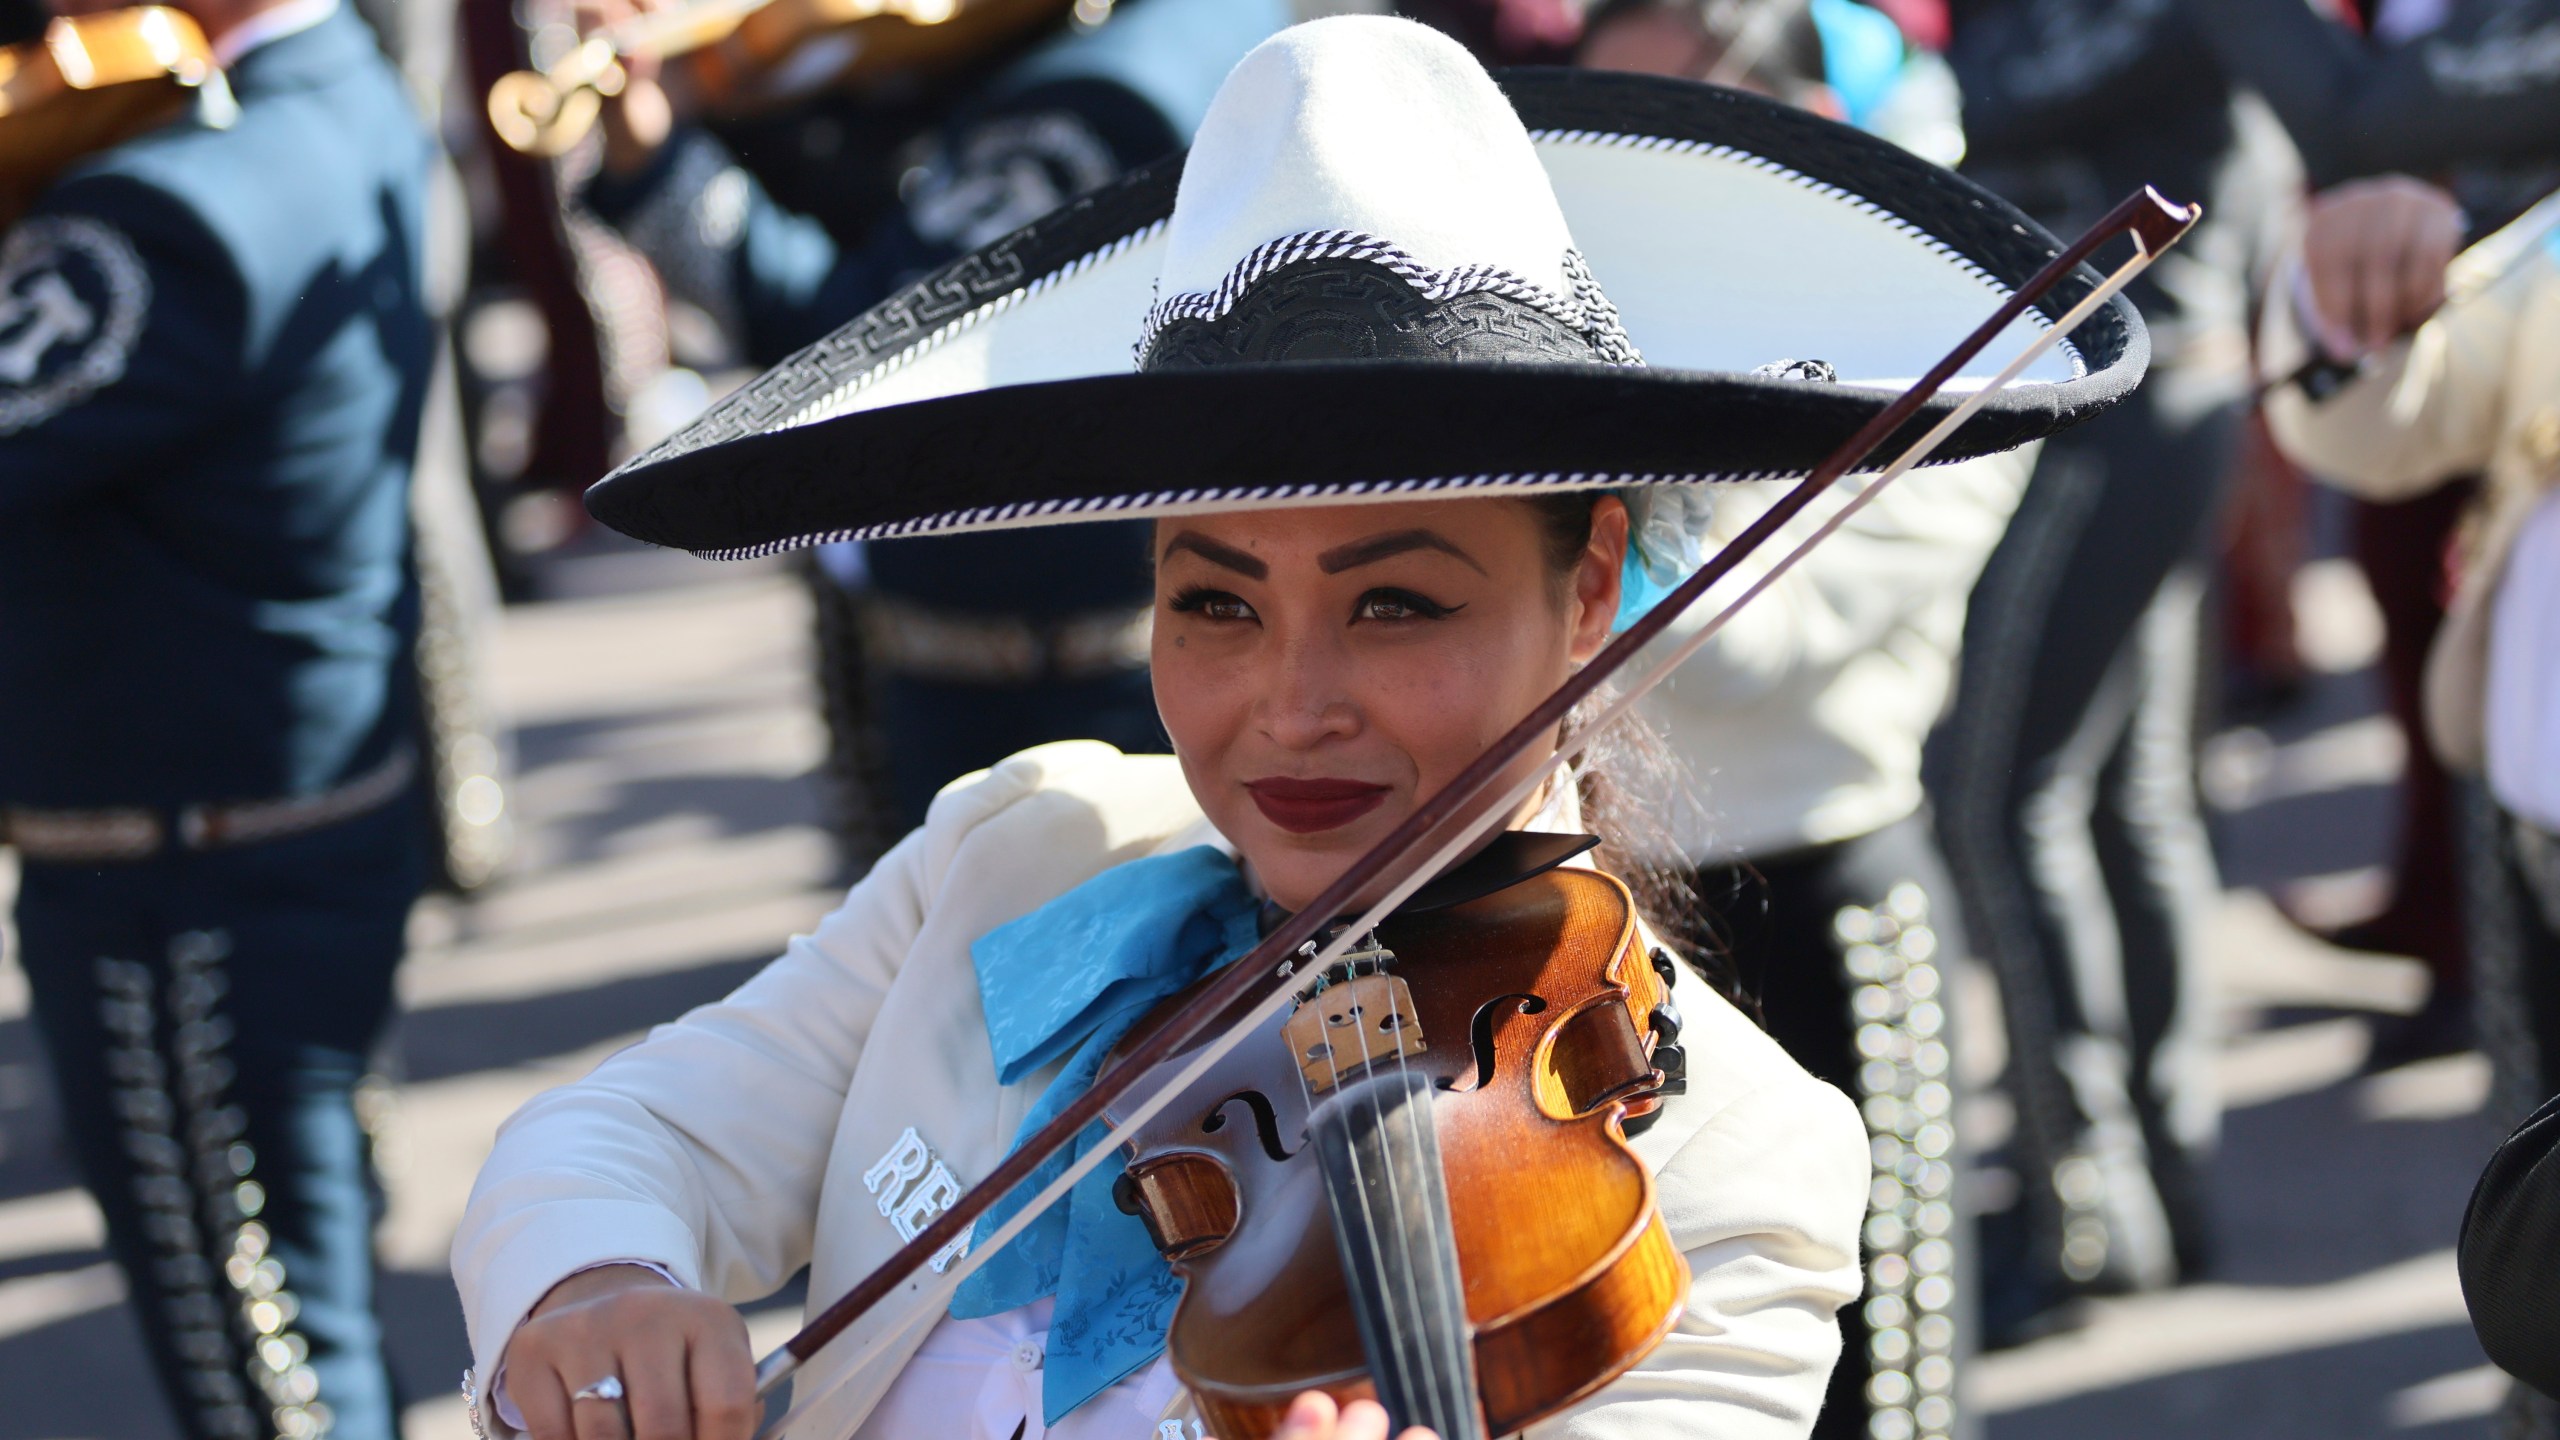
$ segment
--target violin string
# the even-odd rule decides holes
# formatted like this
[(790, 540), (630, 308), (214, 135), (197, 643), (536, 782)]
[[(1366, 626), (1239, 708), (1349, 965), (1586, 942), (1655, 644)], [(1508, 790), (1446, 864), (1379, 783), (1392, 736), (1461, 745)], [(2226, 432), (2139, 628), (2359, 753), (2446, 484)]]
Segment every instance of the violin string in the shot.
[[(1644, 673), (1594, 721), (1493, 804), (1451, 822), (1454, 829), (1429, 860), (1392, 881), (1355, 924), (1373, 927), (1444, 869), (1549, 776), (1567, 767), (1679, 664), (1706, 644), (1742, 607), (1791, 569), (1818, 542), (1905, 472), (1926, 460), (1951, 433), (2028, 366), (2131, 283), (2158, 255), (2137, 245), (2137, 252), (2034, 338), (1991, 381), (1964, 395), (1955, 409), (1874, 478), (1826, 526), (1775, 564), (1753, 587), (1676, 645), (1663, 662)], [(913, 1302), (930, 1310), (947, 1305), (953, 1292), (1092, 1171), (1117, 1155), (1130, 1138), (1199, 1082), (1223, 1058), (1294, 1005), (1306, 1001), (1323, 969), (1342, 956), (1356, 932), (1348, 927), (1317, 945), (1304, 978), (1272, 986), (1223, 1032), (1212, 1035), (1173, 1067), (1173, 1074), (1150, 1090), (1132, 1090), (1129, 1107), (1114, 1124), (1106, 1120), (1104, 1141), (1082, 1152), (988, 1236), (978, 1237), (941, 1273), (913, 1290)], [(757, 1365), (757, 1395), (766, 1396), (804, 1363), (786, 1344), (765, 1356)], [(796, 1392), (790, 1412), (767, 1428), (783, 1426), (807, 1408)], [(1277, 973), (1283, 979), (1297, 972), (1293, 961)]]
[[(1449, 837), (1414, 875), (1438, 875), (1454, 863), (1478, 838), (1526, 803), (1530, 795), (1551, 779), (1563, 777), (1600, 734), (1623, 720), (1640, 699), (1720, 631), (1740, 610), (1779, 579), (1895, 481), (1928, 457), (1987, 401), (2145, 269), (2155, 256), (2140, 250), (2020, 352), (1987, 384), (1967, 396), (1945, 417), (1854, 494), (1818, 528), (1691, 635), (1684, 638), (1547, 761), (1522, 777), (1491, 805), (1447, 823)], [(1369, 908), (1354, 925), (1374, 928), (1417, 888), (1410, 876)]]
[(1681, 638), (1553, 753), (1480, 808), (1461, 811), (1417, 842), (1417, 848), (1445, 835), (1427, 859), (1370, 906), (1354, 924), (1374, 927), (1422, 886), (1423, 878), (1443, 873), (1551, 779), (1566, 774), (1600, 737), (1625, 720), (1645, 697), (1718, 634), (1748, 604), (1779, 581), (1823, 541), (1874, 500), (1894, 481), (1924, 462), (1980, 408), (2147, 269), (2158, 254), (2140, 249), (2020, 350), (1991, 380), (1965, 395), (1952, 410), (1880, 472), (1874, 475), (1836, 512), (1696, 630)]
[[(1395, 1089), (1404, 1096), (1405, 1144), (1422, 1157), (1431, 1093), (1427, 1086), (1417, 1098), (1411, 1085), (1411, 1068), (1405, 1065), (1405, 1039), (1402, 1016), (1395, 1012), (1395, 990), (1392, 983), (1388, 988), (1388, 1039), (1395, 1049)], [(1452, 1273), (1446, 1270), (1446, 1258), (1458, 1245), (1441, 1245), (1441, 1225), (1455, 1225), (1445, 1204), (1423, 1204), (1423, 1246), (1441, 1298), (1455, 1293)], [(1421, 1302), (1421, 1277), (1413, 1255), (1413, 1237), (1398, 1229), (1398, 1242), (1405, 1250), (1405, 1289), (1413, 1292), (1413, 1313), (1423, 1326), (1432, 1320)], [(1440, 1376), (1439, 1345), (1423, 1345), (1423, 1367), (1433, 1396), (1453, 1396), (1460, 1376)], [(1441, 1195), (1445, 1200), (1450, 1180), (1441, 1175)], [(1372, 935), (1369, 942), (1381, 949), (1386, 945)], [(1439, 1153), (1439, 1145), (1433, 1145), (1431, 1157)], [(1459, 1311), (1459, 1326), (1468, 1317)], [(1392, 1170), (1387, 1184), (1396, 1184)], [(1421, 1422), (1421, 1417), (1413, 1417), (1407, 1422)], [(1459, 1334), (1459, 1344), (1468, 1340)]]
[[(1457, 1344), (1471, 1346), (1472, 1340), (1463, 1329), (1466, 1319), (1460, 1278), (1452, 1269), (1455, 1252), (1454, 1218), (1446, 1204), (1447, 1183), (1444, 1169), (1441, 1192), (1443, 1205), (1425, 1205), (1427, 1255), (1440, 1295), (1458, 1297), (1461, 1329)], [(1436, 1120), (1427, 1107), (1435, 1104), (1435, 1088), (1426, 1083), (1418, 1097), (1409, 1085), (1403, 1017), (1390, 1010), (1395, 1023), (1393, 1038), (1399, 1086), (1408, 1098), (1405, 1113), (1409, 1145), (1420, 1155), (1427, 1136), (1436, 1136)], [(1428, 1349), (1437, 1389), (1437, 1348)], [(1436, 1159), (1439, 1147), (1432, 1145), (1430, 1153)], [(1458, 1376), (1449, 1377), (1454, 1382), (1465, 1374), (1463, 1366)], [(1445, 1244), (1441, 1232), (1444, 1224), (1448, 1232)], [(1418, 1012), (1413, 1017), (1418, 1032)], [(1390, 989), (1391, 1008), (1394, 996)]]
[[(1359, 1203), (1360, 1224), (1357, 1239), (1365, 1251), (1373, 1275), (1383, 1275), (1383, 1247), (1357, 1145), (1346, 1144), (1354, 1191)], [(1380, 1318), (1388, 1329), (1388, 1360), (1397, 1367), (1397, 1379), (1409, 1395), (1413, 1378), (1407, 1368), (1407, 1351), (1394, 1305), (1379, 1306)], [(1327, 1033), (1324, 1042), (1324, 1056), (1327, 1072), (1326, 1092), (1340, 1100), (1342, 1074), (1340, 1048)], [(1354, 1034), (1360, 1031), (1358, 1001), (1350, 1000)], [(1300, 1073), (1302, 1091), (1308, 1085), (1303, 1069)], [(1369, 1098), (1375, 1103), (1374, 1091)]]
[[(1384, 1176), (1392, 1216), (1400, 1217), (1384, 1237), (1372, 1236), (1372, 1251), (1383, 1251), (1386, 1241), (1393, 1241), (1401, 1261), (1396, 1274), (1407, 1306), (1417, 1325), (1428, 1325), (1428, 1315), (1422, 1302), (1412, 1251), (1413, 1236), (1400, 1219), (1407, 1213), (1399, 1181), (1399, 1167), (1388, 1165)], [(1429, 1393), (1440, 1394), (1442, 1383), (1434, 1347), (1421, 1345), (1415, 1358)], [(1373, 1124), (1383, 1150), (1388, 1140), (1389, 1125), (1379, 1084), (1366, 1086)], [(1405, 1092), (1404, 1114), (1409, 1142), (1418, 1149), (1418, 1131), (1410, 1092)], [(1397, 1080), (1400, 1086), (1408, 1079), (1403, 1048), (1399, 1042), (1394, 1047)], [(1437, 1217), (1435, 1206), (1423, 1205), (1425, 1234), (1432, 1234)], [(1364, 1011), (1354, 1009), (1355, 1028), (1365, 1036), (1369, 1020)], [(1384, 948), (1373, 931), (1367, 939), (1372, 950)], [(1397, 1423), (1417, 1423), (1417, 1417), (1399, 1416)], [(1393, 1014), (1392, 993), (1388, 1013)], [(1407, 1396), (1417, 1393), (1408, 1387)]]
[[(1397, 1268), (1395, 1284), (1404, 1290), (1403, 1308), (1399, 1309), (1395, 1295), (1386, 1293), (1382, 1311), (1404, 1396), (1411, 1397), (1437, 1380), (1428, 1370), (1428, 1347), (1418, 1350), (1407, 1342), (1401, 1318), (1409, 1316), (1420, 1323), (1419, 1299), (1411, 1292), (1409, 1264)], [(1403, 1212), (1397, 1185), (1398, 1166), (1387, 1163), (1382, 1178), (1388, 1193), (1391, 1219), (1382, 1225), (1367, 1205), (1364, 1185), (1364, 1237), (1374, 1274), (1383, 1282), (1387, 1275), (1385, 1261), (1391, 1238), (1400, 1240), (1404, 1233), (1401, 1223), (1393, 1218)], [(1371, 1111), (1372, 1133), (1376, 1136), (1382, 1160), (1386, 1152), (1388, 1137), (1379, 1085), (1364, 1085), (1364, 1097)], [(1366, 1036), (1366, 1010), (1356, 997), (1351, 1009), (1352, 1032)], [(1374, 933), (1365, 937), (1368, 948), (1376, 947)], [(1418, 1362), (1425, 1373), (1414, 1373)], [(1397, 1417), (1400, 1423), (1407, 1423), (1407, 1417)], [(1361, 1044), (1365, 1060), (1366, 1041)]]

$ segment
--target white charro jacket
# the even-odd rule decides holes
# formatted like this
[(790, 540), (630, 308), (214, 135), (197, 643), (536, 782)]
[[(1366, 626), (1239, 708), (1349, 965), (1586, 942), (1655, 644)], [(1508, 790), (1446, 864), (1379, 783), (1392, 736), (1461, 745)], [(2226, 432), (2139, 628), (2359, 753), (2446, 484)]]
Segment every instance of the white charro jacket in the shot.
[[(2428, 661), (2424, 695), (2429, 740), (2445, 763), (2469, 773), (2482, 768), (2491, 607), (2510, 552), (2537, 504), (2560, 480), (2560, 257), (2549, 239), (2525, 233), (2548, 218), (2538, 209), (2458, 259), (2448, 273), (2449, 302), (2411, 337), (2374, 356), (2355, 379), (2325, 401), (2313, 402), (2291, 385), (2274, 388), (2264, 407), (2273, 435), (2284, 452), (2317, 476), (2369, 500), (2388, 501), (2418, 496), (2462, 475), (2481, 473), (2485, 480), (2464, 537), (2457, 589)], [(2311, 354), (2293, 305), (2269, 304), (2261, 335), (2262, 368), (2268, 375), (2288, 375)], [(2466, 262), (2497, 254), (2511, 235), (2524, 253), (2509, 267), (2464, 284)]]
[[(1688, 769), (1694, 792), (1663, 807), (1674, 841), (1693, 865), (1728, 865), (1860, 837), (1917, 813), (1923, 804), (1921, 750), (1953, 687), (1970, 592), (2018, 506), (2040, 448), (2032, 445), (2006, 453), (1912, 471), (1884, 490), (1679, 668), (1642, 706)], [(1674, 636), (1692, 633), (1834, 515), (1866, 479), (1847, 476), (1837, 491), (1795, 517), (1673, 626)], [(1724, 487), (1717, 495), (1705, 543), (1711, 551), (1740, 534), (1793, 488), (1789, 482), (1755, 482)]]
[[(506, 1123), (478, 1180), (451, 1255), (484, 1388), (515, 1326), (556, 1281), (597, 1262), (634, 1258), (737, 1303), (768, 1295), (806, 1264), (813, 1310), (846, 1290), (902, 1243), (897, 1217), (916, 1227), (1000, 1160), (1053, 1071), (998, 1085), (968, 948), (977, 937), (1120, 862), (1218, 841), (1170, 757), (1131, 757), (1089, 740), (1038, 747), (944, 791), (923, 827), (894, 848), (831, 915), (731, 996), (657, 1029), (577, 1083), (539, 1096)], [(1674, 994), (1686, 1020), (1689, 1088), (1634, 1145), (1655, 1172), (1666, 1221), (1694, 1271), (1687, 1315), (1645, 1365), (1539, 1435), (1776, 1440), (1809, 1432), (1839, 1345), (1834, 1312), (1859, 1291), (1858, 1243), (1870, 1167), (1861, 1120), (1843, 1094), (1808, 1075), (1747, 1019), (1684, 968)], [(929, 1326), (892, 1301), (802, 1370), (797, 1393), (824, 1397), (790, 1433), (836, 1440), (862, 1423)], [(911, 1128), (937, 1168), (885, 1162)], [(903, 1329), (876, 1363), (855, 1365), (856, 1353)], [(498, 1431), (483, 1393), (475, 1411)]]

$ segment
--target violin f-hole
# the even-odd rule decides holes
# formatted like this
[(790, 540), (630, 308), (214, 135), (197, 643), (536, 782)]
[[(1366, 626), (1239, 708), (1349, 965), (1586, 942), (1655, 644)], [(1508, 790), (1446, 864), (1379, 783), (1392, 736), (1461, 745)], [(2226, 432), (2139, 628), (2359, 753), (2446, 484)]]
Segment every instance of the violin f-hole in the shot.
[(1547, 1002), (1536, 994), (1516, 992), (1495, 997), (1480, 1005), (1473, 1018), (1471, 1028), (1471, 1045), (1477, 1068), (1473, 1083), (1462, 1083), (1456, 1079), (1442, 1079), (1440, 1087), (1453, 1093), (1470, 1093), (1488, 1087), (1495, 1072), (1497, 1052), (1493, 1037), (1494, 1025), (1505, 1007), (1512, 1007), (1510, 1013), (1533, 1016), (1547, 1008)]
[(1268, 1157), (1276, 1162), (1287, 1162), (1294, 1153), (1283, 1146), (1279, 1136), (1276, 1113), (1268, 1098), (1258, 1091), (1248, 1090), (1238, 1092), (1221, 1101), (1201, 1123), (1202, 1133), (1218, 1133), (1226, 1124), (1225, 1110), (1229, 1106), (1241, 1100), (1250, 1109), (1261, 1148)]

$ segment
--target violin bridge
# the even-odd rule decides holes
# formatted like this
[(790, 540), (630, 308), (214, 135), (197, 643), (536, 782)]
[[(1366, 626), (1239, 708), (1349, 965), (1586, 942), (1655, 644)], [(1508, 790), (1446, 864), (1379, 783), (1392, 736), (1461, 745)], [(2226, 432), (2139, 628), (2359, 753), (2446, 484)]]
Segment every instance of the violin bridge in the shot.
[(1329, 986), (1304, 1002), (1287, 1023), (1284, 1033), (1312, 1094), (1327, 1092), (1375, 1062), (1422, 1053), (1427, 1047), (1409, 989), (1403, 979), (1392, 974), (1370, 973)]

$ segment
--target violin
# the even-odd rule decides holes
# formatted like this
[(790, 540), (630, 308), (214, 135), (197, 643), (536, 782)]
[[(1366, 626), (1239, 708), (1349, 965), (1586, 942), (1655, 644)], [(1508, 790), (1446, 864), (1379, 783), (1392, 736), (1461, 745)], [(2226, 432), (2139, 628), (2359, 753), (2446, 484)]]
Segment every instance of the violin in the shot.
[(604, 27), (546, 69), (512, 72), (493, 84), (486, 103), (489, 119), (500, 140), (519, 153), (554, 158), (575, 146), (594, 126), (604, 101), (628, 85), (627, 60), (644, 57), (680, 62), (668, 75), (695, 110), (730, 111), (785, 102), (829, 85), (856, 86), (939, 75), (1072, 12), (1094, 24), (1111, 11), (1107, 0), (697, 0), (682, 0)]
[(0, 231), (7, 230), (52, 180), (84, 156), (112, 148), (174, 119), (188, 108), (200, 89), (221, 79), (209, 43), (194, 18), (170, 7), (148, 5), (88, 15), (53, 18), (40, 38), (0, 49)]
[[(1303, 1389), (1381, 1401), (1397, 1424), (1427, 1424), (1444, 1440), (1512, 1434), (1594, 1392), (1647, 1355), (1680, 1315), (1691, 1276), (1657, 1209), (1651, 1173), (1627, 1146), (1626, 1121), (1661, 1105), (1679, 1020), (1669, 1004), (1670, 959), (1648, 957), (1627, 887), (1598, 870), (1551, 869), (1448, 908), (1407, 906), (1327, 969), (1311, 997), (1268, 1022), (1130, 1136), (1115, 1199), (1141, 1220), (1186, 1286), (1170, 1325), (1166, 1350), (1210, 1432), (1228, 1440), (1262, 1440)], [(1177, 994), (1138, 1028), (1137, 1040), (1193, 997)], [(1191, 1057), (1180, 1050), (1162, 1064), (1168, 1074)]]

